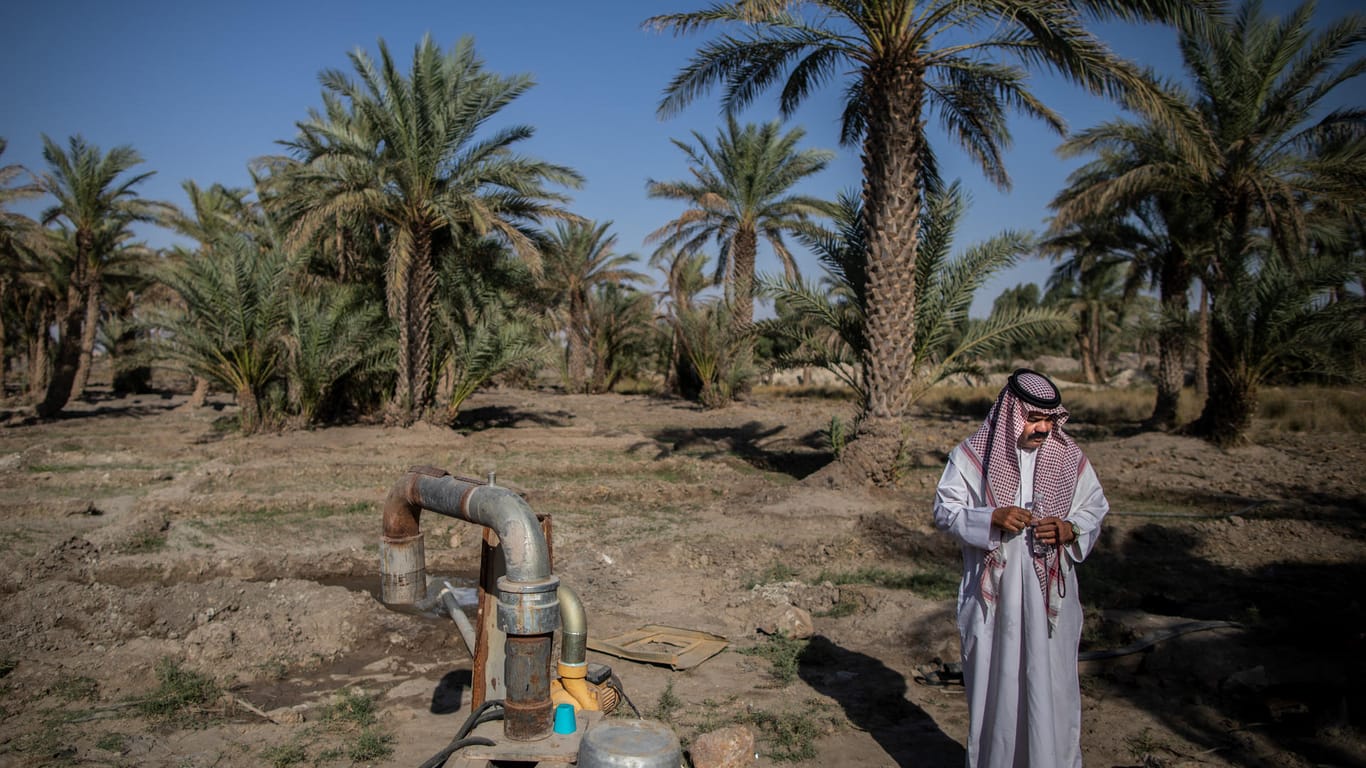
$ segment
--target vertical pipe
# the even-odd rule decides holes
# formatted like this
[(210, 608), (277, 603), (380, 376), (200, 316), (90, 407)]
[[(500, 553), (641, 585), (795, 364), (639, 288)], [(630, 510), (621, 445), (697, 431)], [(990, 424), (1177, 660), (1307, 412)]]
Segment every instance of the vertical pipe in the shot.
[(546, 736), (550, 732), (543, 725), (552, 720), (552, 702), (550, 696), (550, 676), (549, 661), (553, 637), (551, 634), (537, 635), (508, 635), (505, 648), (506, 658), (505, 666), (507, 697), (504, 702), (505, 734), (512, 740), (530, 740)]

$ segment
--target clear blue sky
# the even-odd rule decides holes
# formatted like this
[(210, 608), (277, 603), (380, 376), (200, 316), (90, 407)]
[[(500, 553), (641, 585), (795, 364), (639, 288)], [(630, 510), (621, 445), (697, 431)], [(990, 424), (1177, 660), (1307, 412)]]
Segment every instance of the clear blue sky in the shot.
[[(0, 6), (0, 133), (10, 144), (0, 162), (42, 172), (41, 133), (61, 143), (77, 132), (105, 150), (127, 143), (139, 151), (156, 175), (140, 188), (142, 196), (183, 205), (182, 180), (248, 187), (247, 162), (281, 150), (275, 142), (295, 136), (295, 123), (321, 103), (318, 74), (327, 67), (350, 71), (347, 53), (359, 47), (374, 55), (381, 37), (406, 71), (413, 46), (427, 33), (445, 49), (462, 36), (474, 37), (477, 52), (494, 72), (531, 74), (538, 85), (502, 113), (500, 124), (530, 124), (537, 135), (522, 146), (527, 153), (575, 168), (587, 179), (570, 208), (591, 220), (613, 220), (619, 251), (649, 256), (645, 235), (678, 214), (679, 204), (646, 198), (646, 179), (684, 179), (687, 165), (669, 138), (690, 140), (694, 130), (711, 139), (721, 122), (715, 99), (698, 102), (681, 114), (663, 121), (654, 112), (664, 87), (698, 44), (699, 36), (676, 38), (641, 29), (643, 19), (657, 13), (703, 8), (710, 0), (654, 2), (623, 0), (490, 2), (486, 0), (278, 2), (239, 0), (233, 3), (154, 0), (9, 0)], [(1057, 137), (1033, 121), (1013, 120), (1014, 147), (1006, 161), (1015, 185), (1008, 194), (994, 189), (956, 148), (936, 139), (945, 178), (961, 177), (974, 201), (957, 239), (960, 248), (1007, 228), (1039, 230), (1047, 214), (1046, 205), (1075, 165), (1056, 158)], [(800, 191), (831, 197), (860, 183), (857, 149), (838, 147), (839, 85), (816, 94), (790, 123), (807, 129), (805, 146), (835, 149), (838, 159)], [(1162, 29), (1111, 27), (1101, 32), (1120, 53), (1173, 75), (1180, 74), (1173, 33)], [(1034, 89), (1076, 129), (1115, 115), (1113, 107), (1068, 85), (1041, 76)], [(984, 315), (1000, 289), (1046, 279), (1048, 262), (1028, 261), (998, 276), (978, 297), (973, 314)], [(1362, 0), (1321, 0), (1318, 13), (1326, 20), (1363, 8)], [(776, 93), (763, 96), (741, 119), (758, 122), (777, 117)], [(171, 235), (153, 228), (140, 233), (154, 246), (171, 244)], [(802, 254), (803, 275), (819, 277), (816, 261)], [(777, 262), (765, 251), (760, 254), (760, 271), (777, 271)], [(1283, 12), (1292, 2), (1267, 0), (1267, 12)]]

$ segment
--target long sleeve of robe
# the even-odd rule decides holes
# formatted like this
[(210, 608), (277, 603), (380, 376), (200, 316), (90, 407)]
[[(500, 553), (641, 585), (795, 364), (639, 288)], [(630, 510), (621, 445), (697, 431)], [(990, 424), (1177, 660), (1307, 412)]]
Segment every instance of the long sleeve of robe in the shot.
[[(1092, 467), (1086, 462), (1079, 477), (1067, 519), (1077, 526), (1079, 537), (1064, 547), (1062, 598), (1055, 591), (1050, 599), (1060, 601), (1056, 626), (1051, 636), (1039, 581), (1033, 569), (1025, 533), (1012, 535), (991, 526), (992, 508), (983, 500), (981, 474), (959, 446), (952, 454), (939, 484), (934, 509), (936, 527), (953, 535), (962, 544), (963, 570), (957, 606), (965, 685), (970, 712), (967, 758), (969, 768), (1017, 768), (1051, 766), (1080, 768), (1080, 697), (1077, 660), (1083, 618), (1074, 566), (1085, 559), (1099, 536), (1101, 522), (1110, 507)], [(987, 551), (999, 543), (1005, 562), (994, 605), (987, 605), (981, 594), (981, 580)], [(1014, 504), (1022, 507), (1033, 501), (1034, 453), (1020, 450), (1021, 482)]]

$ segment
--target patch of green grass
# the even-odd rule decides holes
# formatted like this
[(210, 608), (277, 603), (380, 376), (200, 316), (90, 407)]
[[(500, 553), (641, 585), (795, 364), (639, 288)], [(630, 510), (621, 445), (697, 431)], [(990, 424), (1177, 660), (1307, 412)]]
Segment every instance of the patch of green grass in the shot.
[(288, 676), (288, 664), (282, 659), (277, 657), (270, 659), (259, 664), (257, 668), (261, 669), (268, 679), (278, 681), (285, 680)]
[(122, 733), (113, 732), (102, 734), (95, 744), (96, 748), (112, 752), (121, 753), (125, 752), (128, 748), (128, 736)]
[(764, 643), (754, 646), (737, 650), (740, 654), (766, 659), (770, 665), (770, 675), (780, 684), (785, 686), (796, 680), (801, 658), (808, 645), (808, 641), (795, 639), (783, 634), (769, 635)]
[(323, 711), (322, 720), (330, 731), (347, 735), (349, 740), (343, 752), (353, 761), (360, 762), (376, 760), (389, 756), (392, 752), (393, 736), (377, 726), (377, 710), (374, 697), (360, 689), (351, 688), (343, 691), (339, 698)]
[(817, 754), (815, 744), (825, 731), (821, 723), (823, 704), (810, 700), (806, 709), (796, 712), (771, 713), (764, 710), (753, 710), (748, 718), (758, 731), (766, 749), (767, 756), (777, 762), (800, 762), (813, 760)]
[(665, 723), (672, 723), (674, 717), (684, 704), (674, 691), (673, 686), (673, 680), (669, 680), (664, 690), (660, 695), (654, 708), (650, 713), (651, 717)]
[(892, 589), (908, 590), (928, 599), (941, 600), (956, 596), (960, 579), (958, 574), (945, 568), (926, 569), (911, 573), (898, 572), (880, 568), (870, 567), (848, 572), (823, 572), (812, 582), (817, 584), (828, 581), (836, 585), (866, 584)]
[(172, 659), (164, 658), (157, 664), (156, 673), (159, 683), (158, 687), (149, 697), (137, 703), (137, 711), (152, 720), (180, 725), (190, 725), (208, 720), (209, 706), (217, 700), (221, 692), (218, 685), (208, 676), (182, 668)]
[(780, 583), (797, 580), (798, 572), (786, 563), (775, 561), (753, 577), (744, 584), (744, 589), (748, 590), (760, 585), (767, 584)]
[(348, 757), (355, 762), (363, 762), (377, 760), (390, 756), (393, 751), (392, 743), (394, 739), (392, 735), (373, 728), (366, 728), (361, 731), (352, 742), (347, 752)]
[(846, 600), (841, 600), (833, 605), (830, 609), (814, 614), (818, 617), (827, 618), (840, 618), (852, 615), (856, 613), (860, 610), (860, 605), (856, 601)]
[(287, 744), (270, 747), (262, 751), (261, 755), (263, 759), (267, 761), (272, 768), (286, 768), (308, 762), (310, 758), (308, 750), (304, 744), (297, 742), (292, 742)]
[(376, 708), (373, 696), (358, 688), (348, 688), (342, 692), (338, 699), (323, 710), (323, 721), (333, 725), (352, 726), (363, 728), (374, 725), (376, 717)]
[(71, 745), (71, 736), (59, 722), (48, 720), (40, 727), (16, 737), (12, 743), (14, 751), (31, 755), (36, 759), (30, 764), (48, 766), (73, 764), (77, 753), (76, 748)]
[(138, 533), (119, 548), (123, 553), (134, 554), (152, 553), (163, 549), (166, 545), (166, 535), (164, 531), (154, 531), (149, 530)]
[(62, 676), (52, 685), (51, 692), (60, 699), (69, 702), (81, 700), (93, 701), (98, 698), (98, 683), (92, 678), (85, 676)]
[(1151, 765), (1155, 757), (1154, 753), (1165, 748), (1165, 744), (1154, 736), (1150, 728), (1145, 727), (1138, 733), (1125, 737), (1124, 743), (1134, 761), (1144, 766)]

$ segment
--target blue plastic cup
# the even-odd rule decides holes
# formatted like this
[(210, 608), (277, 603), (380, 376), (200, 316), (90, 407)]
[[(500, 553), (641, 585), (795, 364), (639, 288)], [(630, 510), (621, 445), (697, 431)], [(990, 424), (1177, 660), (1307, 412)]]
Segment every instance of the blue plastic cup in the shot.
[(575, 732), (576, 728), (576, 715), (573, 705), (568, 703), (560, 703), (556, 708), (554, 715), (554, 722), (553, 731), (558, 734), (570, 734)]

